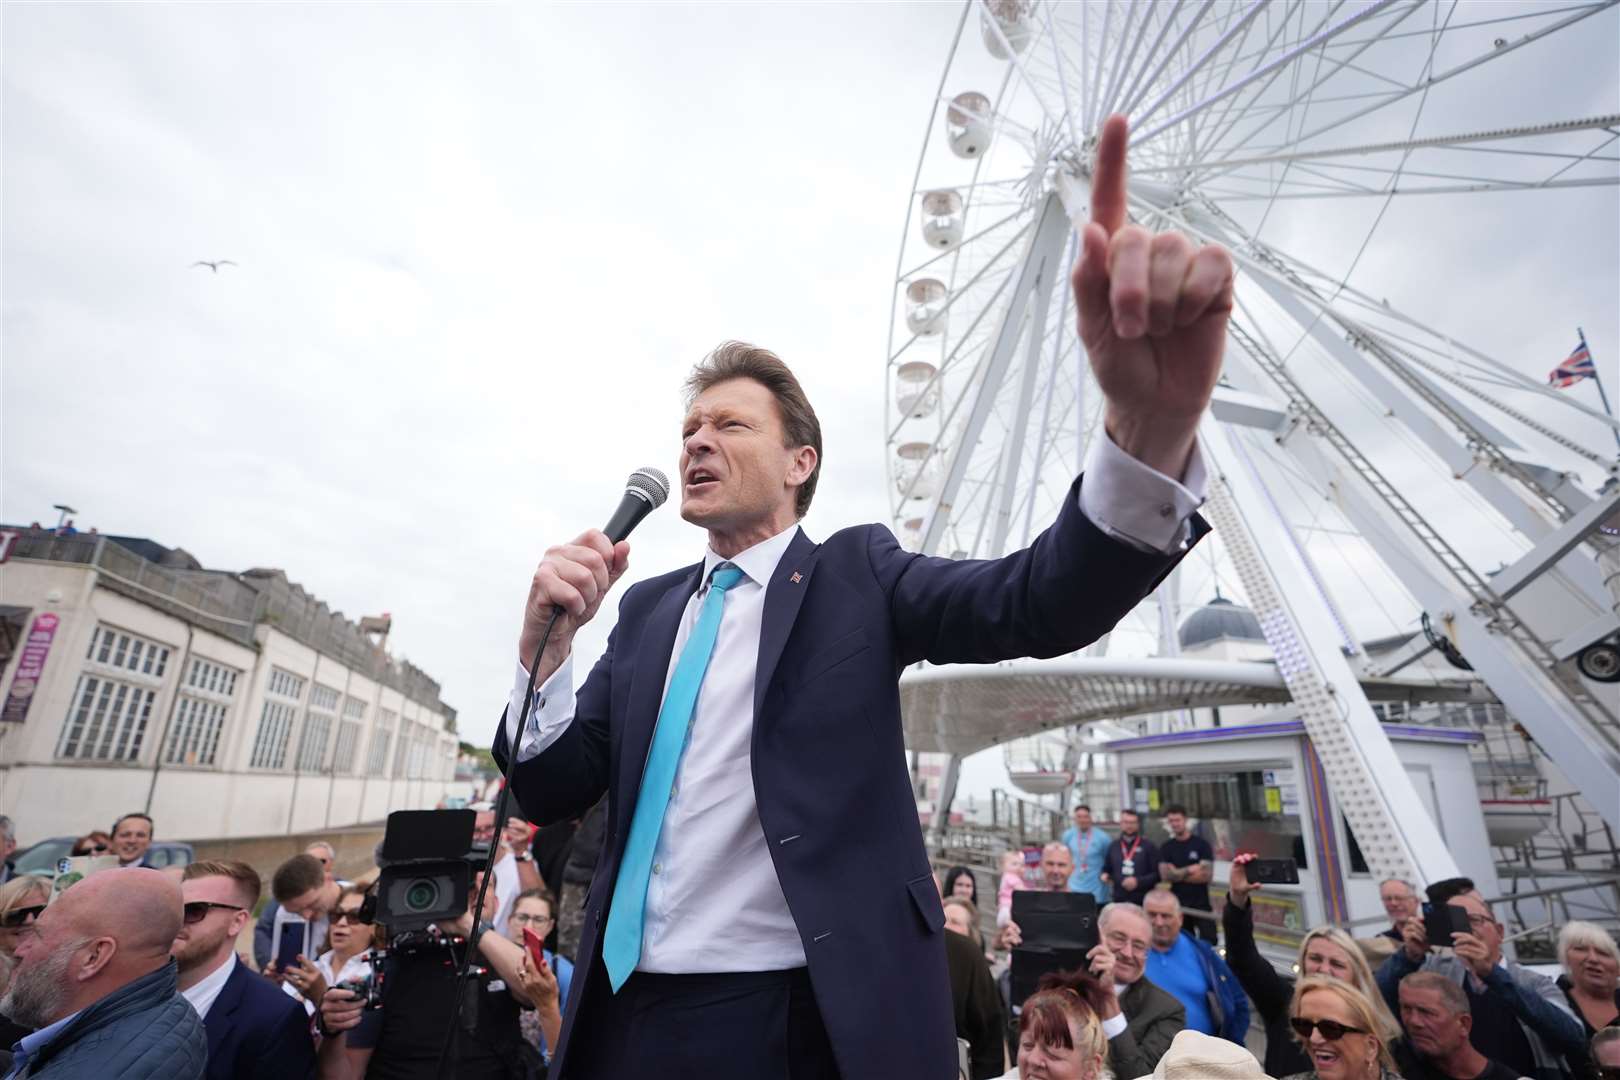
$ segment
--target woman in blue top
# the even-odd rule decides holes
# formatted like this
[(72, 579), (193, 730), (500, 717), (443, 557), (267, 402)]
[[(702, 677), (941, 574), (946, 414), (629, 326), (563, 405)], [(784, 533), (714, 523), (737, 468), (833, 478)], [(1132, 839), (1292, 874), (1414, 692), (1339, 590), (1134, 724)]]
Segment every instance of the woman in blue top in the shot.
[[(548, 950), (542, 950), (546, 969), (536, 972), (525, 956), (525, 970), (532, 978), (526, 982), (525, 989), (536, 1002), (536, 1008), (523, 1010), (520, 1014), (520, 1023), (524, 1038), (539, 1049), (543, 1060), (549, 1063), (551, 1051), (560, 1035), (563, 1009), (566, 1005), (573, 972), (572, 962)], [(505, 931), (509, 939), (521, 945), (524, 943), (523, 931), (526, 926), (543, 942), (555, 924), (556, 905), (552, 894), (543, 887), (523, 891), (515, 898)]]

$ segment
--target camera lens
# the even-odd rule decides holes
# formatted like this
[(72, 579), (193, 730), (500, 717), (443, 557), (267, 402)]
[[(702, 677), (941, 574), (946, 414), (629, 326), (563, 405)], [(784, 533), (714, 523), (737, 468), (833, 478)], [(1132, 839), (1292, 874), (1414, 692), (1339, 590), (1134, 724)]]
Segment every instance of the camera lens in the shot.
[(407, 910), (420, 912), (432, 909), (436, 903), (439, 892), (435, 882), (429, 879), (419, 879), (408, 886), (404, 894), (404, 902)]

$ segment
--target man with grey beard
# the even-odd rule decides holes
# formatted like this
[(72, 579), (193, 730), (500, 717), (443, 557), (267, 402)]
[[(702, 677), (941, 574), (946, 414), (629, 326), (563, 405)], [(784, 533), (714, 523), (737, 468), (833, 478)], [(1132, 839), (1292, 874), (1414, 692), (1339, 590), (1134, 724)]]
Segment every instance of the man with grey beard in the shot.
[(77, 1080), (117, 1076), (123, 1080), (202, 1080), (208, 1047), (202, 1021), (178, 991), (176, 966), (168, 955), (182, 924), (182, 897), (178, 884), (158, 871), (131, 867), (94, 874), (72, 886), (18, 933), (15, 970), (0, 1011), (21, 1025), (36, 1029), (15, 1044), (5, 1080)]

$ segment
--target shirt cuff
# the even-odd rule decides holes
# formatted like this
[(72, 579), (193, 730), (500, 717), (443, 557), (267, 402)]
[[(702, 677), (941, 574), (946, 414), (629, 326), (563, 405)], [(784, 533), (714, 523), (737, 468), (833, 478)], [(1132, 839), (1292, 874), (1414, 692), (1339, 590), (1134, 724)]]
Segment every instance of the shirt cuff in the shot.
[(1126, 1032), (1128, 1025), (1128, 1019), (1121, 1013), (1102, 1020), (1101, 1025), (1103, 1032), (1109, 1041)]
[(517, 666), (515, 682), (506, 712), (505, 722), (508, 745), (516, 748), (516, 761), (521, 762), (535, 757), (551, 745), (567, 728), (574, 714), (575, 702), (572, 674), (572, 656), (571, 652), (545, 682), (536, 688), (534, 700), (528, 719), (528, 727), (520, 744), (517, 738), (517, 726), (522, 714), (530, 674), (520, 662)]
[(1104, 431), (1093, 439), (1079, 495), (1080, 510), (1106, 534), (1141, 550), (1173, 554), (1185, 549), (1190, 535), (1188, 520), (1204, 501), (1207, 491), (1207, 474), (1199, 444), (1195, 442), (1181, 481), (1170, 478), (1119, 449)]

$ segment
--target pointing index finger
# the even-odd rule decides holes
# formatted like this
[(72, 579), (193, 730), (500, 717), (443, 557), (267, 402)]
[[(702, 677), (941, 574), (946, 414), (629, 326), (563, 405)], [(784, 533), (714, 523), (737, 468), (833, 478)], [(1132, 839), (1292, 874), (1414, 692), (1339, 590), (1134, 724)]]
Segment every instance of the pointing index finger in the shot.
[(1105, 123), (1097, 145), (1096, 162), (1092, 180), (1091, 220), (1099, 224), (1110, 237), (1126, 222), (1126, 191), (1128, 123), (1124, 116), (1116, 114), (1109, 117)]

